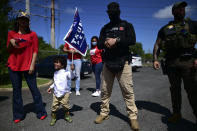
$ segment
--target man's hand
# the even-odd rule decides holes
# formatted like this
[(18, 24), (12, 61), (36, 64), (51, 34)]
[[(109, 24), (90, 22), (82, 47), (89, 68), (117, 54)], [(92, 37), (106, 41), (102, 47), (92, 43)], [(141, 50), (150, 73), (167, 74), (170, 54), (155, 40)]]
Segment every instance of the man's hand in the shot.
[(115, 39), (117, 38), (106, 38), (106, 40), (104, 44), (109, 48), (111, 48), (115, 45), (117, 40)]
[(154, 69), (158, 70), (160, 67), (160, 63), (158, 61), (154, 61), (153, 66)]
[(10, 41), (11, 45), (15, 48), (19, 48), (19, 45), (16, 44), (16, 40), (14, 39), (10, 39)]
[(51, 93), (51, 88), (48, 88), (47, 91), (50, 95)]
[(193, 63), (194, 68), (196, 68), (197, 70), (197, 59), (195, 59)]

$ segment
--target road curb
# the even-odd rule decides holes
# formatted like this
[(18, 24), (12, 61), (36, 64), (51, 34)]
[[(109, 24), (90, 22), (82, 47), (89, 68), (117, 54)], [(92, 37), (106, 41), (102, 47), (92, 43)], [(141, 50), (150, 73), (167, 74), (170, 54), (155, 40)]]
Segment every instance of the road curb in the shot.
[[(41, 85), (36, 86), (39, 88), (41, 88), (46, 87), (51, 85), (53, 82), (51, 79), (49, 82)], [(0, 90), (1, 92), (6, 91), (13, 91), (13, 88), (0, 88)], [(24, 87), (23, 86), (22, 90), (26, 90), (30, 88)]]

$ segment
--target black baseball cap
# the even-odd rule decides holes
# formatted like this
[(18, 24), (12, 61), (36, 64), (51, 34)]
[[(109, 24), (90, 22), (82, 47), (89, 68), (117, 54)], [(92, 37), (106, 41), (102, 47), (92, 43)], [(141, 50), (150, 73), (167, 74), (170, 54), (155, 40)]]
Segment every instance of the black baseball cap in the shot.
[(172, 10), (173, 11), (175, 9), (182, 7), (186, 7), (187, 5), (188, 4), (184, 1), (179, 1), (181, 2), (177, 2), (173, 5)]
[(24, 17), (30, 19), (30, 17), (28, 13), (21, 11), (19, 11), (17, 18), (21, 18)]

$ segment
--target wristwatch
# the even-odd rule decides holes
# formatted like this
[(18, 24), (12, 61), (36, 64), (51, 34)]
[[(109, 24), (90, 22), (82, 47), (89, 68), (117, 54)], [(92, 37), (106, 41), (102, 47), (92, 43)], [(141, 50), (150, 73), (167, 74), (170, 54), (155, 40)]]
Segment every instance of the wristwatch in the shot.
[(118, 37), (116, 37), (116, 43), (119, 42), (120, 42), (120, 38)]

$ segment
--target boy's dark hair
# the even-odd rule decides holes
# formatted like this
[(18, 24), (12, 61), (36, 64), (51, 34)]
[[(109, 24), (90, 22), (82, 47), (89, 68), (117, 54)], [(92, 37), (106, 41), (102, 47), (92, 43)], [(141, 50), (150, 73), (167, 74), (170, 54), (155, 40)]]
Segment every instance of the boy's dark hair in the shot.
[(67, 60), (65, 56), (64, 56), (59, 55), (55, 57), (53, 62), (55, 63), (60, 62), (64, 67), (65, 69), (67, 65)]

